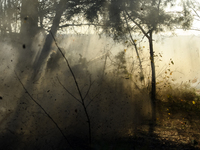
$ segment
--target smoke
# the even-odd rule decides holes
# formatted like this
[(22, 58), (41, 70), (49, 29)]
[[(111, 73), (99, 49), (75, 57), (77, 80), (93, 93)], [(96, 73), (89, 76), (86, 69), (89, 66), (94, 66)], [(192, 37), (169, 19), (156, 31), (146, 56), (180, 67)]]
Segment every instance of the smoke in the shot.
[[(173, 71), (173, 75), (172, 76), (177, 82), (179, 84), (182, 82), (186, 82), (195, 78), (198, 78), (200, 72), (199, 71), (199, 46), (199, 37), (197, 36), (192, 35), (188, 36), (184, 35), (185, 36), (179, 36), (168, 38), (163, 40), (163, 44), (155, 44), (155, 51), (159, 51), (163, 55), (162, 60), (163, 61), (159, 62), (160, 66), (165, 66), (163, 65), (169, 66), (170, 60), (173, 60), (174, 64), (171, 64), (170, 67), (171, 71)], [(158, 67), (161, 68), (163, 67)]]
[[(87, 139), (88, 135), (88, 126), (83, 107), (74, 97), (81, 99), (71, 74), (64, 59), (55, 45), (52, 45), (51, 52), (45, 63), (45, 67), (40, 72), (40, 78), (34, 80), (30, 78), (33, 71), (32, 64), (37, 58), (44, 43), (44, 35), (38, 33), (33, 42), (31, 51), (24, 49), (21, 43), (1, 42), (2, 51), (0, 56), (1, 62), (1, 74), (0, 78), (2, 82), (1, 87), (0, 96), (2, 97), (0, 110), (2, 114), (1, 119), (2, 122), (1, 127), (2, 129), (1, 134), (11, 138), (13, 141), (12, 145), (23, 146), (16, 144), (22, 141), (29, 144), (30, 150), (37, 140), (36, 147), (45, 146), (43, 148), (56, 147), (60, 144), (63, 146), (65, 142), (55, 126), (35, 103), (30, 98), (19, 83), (14, 74), (14, 70), (16, 71), (27, 90), (33, 97), (49, 114), (56, 122), (69, 139)], [(133, 48), (122, 44), (116, 43), (111, 39), (94, 35), (61, 35), (56, 37), (58, 45), (61, 49), (67, 58), (81, 90), (82, 95), (85, 97), (85, 101), (91, 121), (92, 136), (98, 139), (113, 139), (119, 137), (127, 137), (133, 135), (138, 126), (147, 125), (151, 115), (151, 105), (148, 90), (147, 86), (149, 81), (150, 73), (148, 46), (144, 41), (140, 43), (142, 60), (145, 78), (145, 82), (139, 81), (139, 66), (137, 57)], [(160, 57), (156, 58), (157, 72), (160, 72), (161, 76), (157, 78), (161, 81), (166, 69), (173, 71), (171, 79), (174, 78), (177, 83), (198, 77), (198, 62), (199, 60), (198, 37), (174, 37), (170, 38), (164, 38), (162, 42), (154, 42), (155, 50), (156, 54)], [(10, 145), (3, 140), (5, 147)], [(122, 53), (123, 57), (126, 61), (122, 61)], [(19, 141), (13, 140), (17, 137)], [(69, 94), (66, 90), (67, 89), (72, 95)], [(44, 146), (44, 141), (48, 143)], [(172, 59), (174, 64), (171, 63)]]

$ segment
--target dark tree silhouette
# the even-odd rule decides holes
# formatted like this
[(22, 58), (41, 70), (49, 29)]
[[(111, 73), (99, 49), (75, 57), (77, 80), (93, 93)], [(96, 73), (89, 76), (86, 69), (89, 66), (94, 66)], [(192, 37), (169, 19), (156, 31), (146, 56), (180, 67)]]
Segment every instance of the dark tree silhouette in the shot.
[[(175, 0), (112, 0), (108, 1), (102, 0), (93, 0), (87, 9), (85, 14), (88, 21), (91, 22), (97, 26), (104, 28), (104, 32), (111, 36), (115, 39), (120, 41), (127, 38), (127, 34), (131, 34), (132, 32), (141, 34), (148, 39), (149, 44), (149, 48), (151, 69), (151, 94), (152, 116), (152, 120), (150, 124), (150, 133), (153, 133), (154, 127), (156, 123), (156, 76), (154, 56), (153, 39), (153, 35), (160, 32), (164, 32), (168, 30), (173, 30), (175, 26), (180, 22), (180, 15), (175, 14), (166, 12), (165, 7), (170, 5), (175, 7)], [(187, 27), (191, 26), (191, 20), (186, 20)], [(184, 16), (181, 17), (185, 20)]]

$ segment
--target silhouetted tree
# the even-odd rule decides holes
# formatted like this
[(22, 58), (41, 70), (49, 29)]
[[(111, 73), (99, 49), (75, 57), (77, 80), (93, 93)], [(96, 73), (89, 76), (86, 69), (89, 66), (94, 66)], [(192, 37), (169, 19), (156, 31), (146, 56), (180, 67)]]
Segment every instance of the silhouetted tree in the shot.
[[(174, 6), (176, 1), (174, 0), (111, 0), (107, 1), (103, 0), (90, 0), (91, 4), (88, 7), (85, 13), (87, 20), (98, 26), (103, 28), (106, 34), (111, 36), (117, 40), (121, 40), (126, 39), (126, 35), (130, 32), (137, 32), (141, 34), (148, 39), (149, 45), (150, 58), (151, 68), (151, 76), (152, 74), (151, 83), (151, 92), (152, 114), (152, 120), (150, 124), (150, 133), (153, 132), (156, 121), (156, 77), (154, 56), (153, 41), (153, 34), (156, 34), (160, 32), (165, 32), (168, 30), (173, 30), (176, 24), (181, 23), (179, 18), (185, 20), (185, 16), (180, 16), (179, 14), (171, 13), (167, 13), (165, 9), (168, 5)], [(186, 20), (185, 22), (187, 27), (191, 26), (191, 20)]]
[[(56, 35), (57, 32), (60, 27), (60, 24), (64, 21), (66, 22), (71, 20), (71, 18), (81, 12), (82, 9), (80, 8), (82, 4), (82, 2), (78, 0), (69, 1), (65, 0), (61, 0), (57, 3), (56, 1), (54, 4), (53, 10), (55, 13), (56, 14), (51, 17), (54, 18), (50, 20), (52, 20), (52, 23), (48, 24), (50, 27), (49, 32), (47, 35), (44, 45), (42, 49), (42, 51), (38, 59), (34, 64), (35, 73), (33, 75), (34, 77), (37, 76), (38, 73), (42, 66), (46, 60), (50, 53), (51, 46), (53, 41), (53, 39), (52, 37)], [(73, 27), (73, 24), (72, 25)]]

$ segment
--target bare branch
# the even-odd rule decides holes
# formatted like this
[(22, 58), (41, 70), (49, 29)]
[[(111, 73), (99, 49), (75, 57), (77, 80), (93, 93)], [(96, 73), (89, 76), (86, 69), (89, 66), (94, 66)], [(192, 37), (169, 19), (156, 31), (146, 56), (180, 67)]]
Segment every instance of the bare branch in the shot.
[(145, 31), (140, 25), (141, 24), (139, 24), (130, 16), (126, 10), (125, 11), (129, 19), (131, 19), (132, 22), (136, 24), (145, 36), (149, 39), (150, 37), (149, 36)]
[(191, 0), (190, 3), (194, 6), (192, 7), (188, 6), (191, 8), (198, 18), (200, 18), (200, 16), (196, 10), (194, 8), (195, 6), (193, 2)]
[(79, 85), (76, 79), (74, 72), (73, 72), (68, 60), (67, 59), (62, 51), (58, 45), (56, 40), (54, 36), (50, 30), (50, 34), (51, 34), (56, 46), (62, 55), (65, 60), (70, 71), (74, 80), (76, 86), (81, 99), (82, 101), (83, 99), (83, 97), (79, 87)]
[(75, 26), (105, 26), (107, 25), (99, 24), (95, 24), (90, 23), (86, 24), (65, 24), (58, 27), (60, 28), (72, 26), (74, 27)]
[(144, 76), (143, 73), (142, 64), (139, 53), (137, 47), (136, 43), (133, 39), (133, 36), (132, 38), (131, 32), (128, 26), (128, 22), (125, 12), (124, 15), (126, 22), (129, 34), (133, 45), (134, 45), (138, 59), (139, 59), (139, 63), (142, 77)]
[(96, 97), (101, 93), (101, 91), (92, 98), (89, 97), (90, 100), (86, 107), (87, 108), (91, 103), (92, 102), (93, 102)]
[(55, 125), (65, 139), (72, 149), (73, 149), (73, 148), (69, 141), (61, 129), (55, 121), (47, 112), (37, 101), (33, 98), (24, 85), (18, 76), (15, 70), (14, 72), (18, 80), (22, 86), (25, 91), (34, 103), (40, 107), (41, 110), (42, 108), (42, 110), (47, 116)]
[(57, 79), (60, 84), (67, 92), (69, 94), (76, 100), (80, 103), (82, 104), (82, 102), (77, 98), (70, 92), (69, 93), (69, 89), (68, 91), (67, 89), (60, 81), (58, 77), (57, 78)]
[[(191, 28), (187, 30), (199, 31), (200, 31), (200, 29), (195, 28)], [(177, 28), (174, 29), (183, 29), (181, 28), (175, 27)]]
[(92, 138), (91, 137), (91, 123), (90, 119), (86, 106), (84, 102), (84, 99), (81, 92), (79, 85), (72, 69), (69, 63), (69, 62), (62, 51), (58, 45), (56, 40), (54, 36), (50, 30), (50, 34), (51, 34), (56, 46), (62, 55), (65, 60), (70, 71), (74, 80), (75, 84), (81, 100), (81, 105), (83, 106), (85, 114), (86, 114), (88, 124), (89, 138), (89, 144), (91, 145)]
[(95, 81), (91, 82), (91, 78), (90, 80), (90, 84), (88, 89), (84, 97), (84, 101), (85, 99), (88, 95), (91, 88), (94, 82)]

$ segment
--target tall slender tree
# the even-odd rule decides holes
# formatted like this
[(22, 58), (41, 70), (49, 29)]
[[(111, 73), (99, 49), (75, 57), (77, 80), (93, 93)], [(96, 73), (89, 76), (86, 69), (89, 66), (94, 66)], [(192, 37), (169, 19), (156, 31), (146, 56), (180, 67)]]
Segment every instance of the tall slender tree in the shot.
[[(149, 44), (149, 48), (151, 69), (151, 93), (150, 98), (151, 96), (152, 114), (152, 119), (150, 123), (150, 133), (153, 133), (154, 127), (156, 123), (156, 78), (155, 63), (154, 58), (153, 35), (160, 32), (164, 32), (168, 30), (173, 30), (176, 24), (180, 23), (180, 15), (172, 13), (167, 13), (165, 8), (168, 6), (175, 6), (176, 0), (112, 0), (108, 1), (100, 0), (92, 0), (93, 5), (90, 5), (85, 14), (87, 19), (91, 22), (97, 25), (101, 24), (101, 26), (107, 34), (111, 35), (114, 39), (123, 40), (125, 36), (131, 32), (138, 33), (144, 37), (148, 39)], [(186, 26), (191, 26), (191, 20), (186, 20)], [(184, 16), (181, 17), (185, 20)]]

